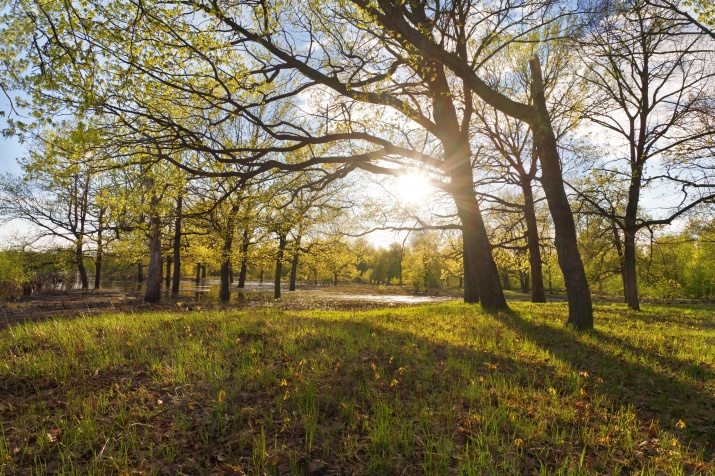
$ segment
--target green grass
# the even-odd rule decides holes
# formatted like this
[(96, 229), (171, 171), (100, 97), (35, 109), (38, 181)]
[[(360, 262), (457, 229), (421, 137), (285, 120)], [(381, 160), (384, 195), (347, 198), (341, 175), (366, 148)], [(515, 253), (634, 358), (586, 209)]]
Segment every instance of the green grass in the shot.
[(489, 314), (472, 305), (448, 304), (359, 312), (314, 311), (290, 312), (259, 308), (237, 311), (118, 314), (62, 319), (10, 327), (0, 331), (0, 474), (375, 474), (496, 474), (715, 474), (712, 462), (715, 451), (715, 319), (712, 308), (648, 307), (642, 312), (630, 312), (620, 305), (598, 306), (595, 332), (578, 333), (564, 327), (566, 304), (513, 304), (514, 312)]

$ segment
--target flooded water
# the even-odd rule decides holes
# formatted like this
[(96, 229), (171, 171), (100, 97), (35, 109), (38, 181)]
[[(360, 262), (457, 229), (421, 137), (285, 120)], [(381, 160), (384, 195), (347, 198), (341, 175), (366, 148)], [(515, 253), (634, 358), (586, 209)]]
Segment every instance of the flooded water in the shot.
[(389, 295), (383, 294), (360, 294), (332, 293), (322, 293), (322, 296), (331, 299), (362, 301), (367, 301), (391, 304), (416, 304), (438, 302), (454, 300), (454, 297), (444, 296)]
[[(447, 301), (457, 299), (453, 296), (441, 295), (413, 295), (404, 287), (388, 287), (353, 284), (342, 284), (336, 287), (330, 284), (316, 286), (299, 283), (296, 292), (289, 291), (287, 281), (281, 285), (282, 297), (282, 305), (289, 307), (311, 307), (311, 303), (317, 307), (355, 307), (398, 306), (422, 304)], [(203, 279), (197, 284), (194, 279), (181, 280), (178, 299), (207, 302), (219, 300), (220, 279)], [(231, 300), (243, 301), (247, 304), (266, 303), (274, 303), (273, 296), (274, 288), (272, 282), (247, 281), (244, 288), (238, 288), (236, 282), (230, 285)], [(146, 284), (130, 280), (108, 280), (102, 283), (102, 289), (122, 292), (142, 299)], [(170, 291), (162, 280), (162, 295), (169, 297)], [(65, 284), (59, 284), (52, 288), (43, 290), (66, 290)], [(71, 289), (80, 289), (82, 285), (78, 282), (73, 285)], [(89, 281), (92, 289), (93, 282)], [(374, 292), (379, 289), (379, 293)]]
[[(283, 283), (281, 287), (283, 299), (314, 299), (331, 301), (358, 302), (368, 302), (376, 304), (393, 305), (406, 305), (450, 301), (456, 297), (404, 294), (404, 288), (395, 288), (395, 294), (381, 294), (371, 293), (375, 288), (371, 286), (366, 286), (354, 285), (343, 285), (336, 287), (331, 285), (319, 286), (299, 286), (295, 292), (288, 291), (288, 283)], [(200, 300), (209, 300), (218, 299), (220, 284), (220, 280), (208, 279), (202, 279), (198, 286), (194, 280), (182, 280), (180, 286), (179, 297)], [(246, 298), (250, 299), (271, 300), (274, 292), (273, 283), (265, 282), (251, 281), (245, 283), (245, 288), (238, 288), (236, 283), (230, 285), (231, 299), (239, 299)], [(117, 290), (132, 294), (143, 294), (144, 286), (132, 281), (109, 281), (103, 285), (105, 289)], [(166, 288), (162, 286), (163, 293), (170, 293)], [(347, 289), (351, 292), (341, 292)]]

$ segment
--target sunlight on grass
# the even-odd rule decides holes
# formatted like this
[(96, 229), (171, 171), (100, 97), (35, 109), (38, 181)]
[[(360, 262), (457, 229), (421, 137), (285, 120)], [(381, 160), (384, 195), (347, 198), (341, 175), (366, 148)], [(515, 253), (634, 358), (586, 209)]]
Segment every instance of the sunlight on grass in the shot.
[(445, 304), (363, 312), (250, 310), (185, 313), (121, 314), (58, 320), (6, 328), (0, 336), (0, 474), (145, 474), (208, 473), (214, 469), (230, 474), (317, 474), (334, 469), (346, 474), (715, 474), (712, 464), (715, 439), (715, 324), (707, 310), (656, 306), (635, 314), (618, 305), (597, 306), (595, 332), (579, 333), (563, 328), (566, 304), (514, 304), (514, 312), (489, 314), (469, 305)]

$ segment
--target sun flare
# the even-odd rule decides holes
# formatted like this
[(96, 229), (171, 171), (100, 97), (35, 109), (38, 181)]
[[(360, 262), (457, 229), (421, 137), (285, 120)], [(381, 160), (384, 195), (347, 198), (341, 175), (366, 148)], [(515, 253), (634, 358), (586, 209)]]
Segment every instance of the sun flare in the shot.
[(429, 183), (428, 179), (425, 175), (414, 173), (410, 173), (397, 178), (394, 185), (394, 189), (391, 190), (400, 202), (406, 204), (419, 204), (427, 201), (433, 190)]

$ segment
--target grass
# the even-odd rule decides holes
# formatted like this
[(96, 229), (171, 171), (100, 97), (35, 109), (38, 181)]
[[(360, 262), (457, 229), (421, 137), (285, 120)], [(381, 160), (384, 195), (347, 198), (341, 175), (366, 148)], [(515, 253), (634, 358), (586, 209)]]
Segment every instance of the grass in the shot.
[(280, 311), (268, 308), (219, 311), (109, 314), (15, 325), (0, 332), (0, 474), (288, 474), (455, 474), (468, 475), (497, 474), (715, 474), (715, 322), (712, 309), (650, 306), (636, 314), (619, 305), (598, 306), (595, 331), (581, 334), (563, 327), (566, 304), (514, 304), (512, 312), (491, 314), (461, 303), (446, 304), (367, 311)]

